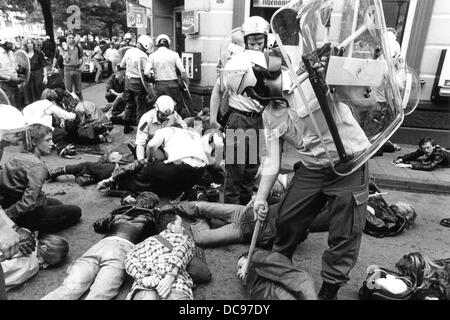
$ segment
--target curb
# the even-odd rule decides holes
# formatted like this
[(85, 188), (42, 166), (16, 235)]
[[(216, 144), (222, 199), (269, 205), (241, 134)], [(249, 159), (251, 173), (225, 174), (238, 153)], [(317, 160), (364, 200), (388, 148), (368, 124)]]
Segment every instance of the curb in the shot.
[(389, 188), (394, 189), (398, 189), (413, 192), (424, 192), (431, 193), (450, 194), (450, 182), (439, 182), (423, 180), (419, 180), (408, 178), (399, 178), (393, 179), (393, 177), (388, 175), (374, 173), (375, 180), (377, 185), (381, 187)]

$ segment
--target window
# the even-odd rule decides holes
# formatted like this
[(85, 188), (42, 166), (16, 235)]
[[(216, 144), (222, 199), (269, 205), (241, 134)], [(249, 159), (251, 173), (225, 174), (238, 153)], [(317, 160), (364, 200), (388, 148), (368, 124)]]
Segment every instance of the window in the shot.
[(397, 41), (402, 45), (405, 32), (406, 22), (408, 15), (411, 0), (382, 0), (384, 12), (386, 23), (387, 28), (393, 28), (397, 31), (398, 35)]
[(272, 15), (281, 7), (282, 7), (290, 2), (290, 0), (251, 0), (250, 12), (250, 16), (256, 16), (254, 15), (260, 16), (267, 20), (269, 22), (270, 22)]

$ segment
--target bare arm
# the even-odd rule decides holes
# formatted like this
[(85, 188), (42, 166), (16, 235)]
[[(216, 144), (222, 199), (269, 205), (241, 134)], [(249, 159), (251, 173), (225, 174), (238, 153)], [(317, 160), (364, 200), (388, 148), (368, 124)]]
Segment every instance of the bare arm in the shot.
[(210, 124), (211, 128), (217, 129), (221, 127), (217, 120), (218, 112), (220, 107), (221, 97), (220, 89), (220, 85), (217, 81), (213, 89), (211, 96), (210, 105)]

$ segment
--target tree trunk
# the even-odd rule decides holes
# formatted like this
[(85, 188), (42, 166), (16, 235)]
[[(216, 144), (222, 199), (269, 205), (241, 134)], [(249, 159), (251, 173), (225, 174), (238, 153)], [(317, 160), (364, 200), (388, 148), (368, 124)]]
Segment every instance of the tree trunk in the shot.
[(51, 0), (38, 0), (38, 1), (41, 6), (44, 19), (44, 22), (46, 33), (50, 37), (52, 41), (55, 41), (53, 26), (53, 18), (51, 10)]

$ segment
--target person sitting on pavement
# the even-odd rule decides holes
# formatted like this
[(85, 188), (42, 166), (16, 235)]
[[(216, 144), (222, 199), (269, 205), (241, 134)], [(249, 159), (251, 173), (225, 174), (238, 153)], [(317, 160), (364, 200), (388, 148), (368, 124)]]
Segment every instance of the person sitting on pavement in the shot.
[(127, 298), (129, 300), (193, 300), (193, 281), (186, 269), (188, 264), (194, 256), (195, 249), (195, 245), (193, 241), (188, 235), (184, 234), (184, 229), (183, 222), (180, 216), (172, 213), (166, 213), (160, 215), (157, 222), (157, 230), (158, 235), (150, 237), (133, 248), (128, 254), (125, 261), (125, 267), (126, 271), (134, 280), (133, 286)]
[(183, 129), (188, 129), (187, 125), (175, 110), (175, 101), (170, 96), (162, 95), (155, 101), (155, 108), (149, 111), (143, 115), (139, 122), (138, 129), (136, 136), (136, 152), (137, 160), (145, 159), (145, 149), (148, 141), (152, 139), (156, 132), (160, 129), (173, 126), (178, 125)]
[(123, 98), (123, 94), (125, 87), (125, 70), (122, 69), (111, 75), (106, 84), (106, 92), (105, 97), (108, 103), (103, 109), (102, 111), (106, 113), (111, 109), (111, 116), (116, 116), (120, 115), (124, 111), (126, 104)]
[(49, 235), (40, 235), (38, 238), (35, 234), (31, 238), (36, 242), (35, 247), (30, 254), (22, 252), (18, 253), (11, 259), (1, 263), (5, 276), (6, 289), (9, 290), (26, 282), (37, 274), (40, 269), (46, 269), (50, 267), (56, 266), (62, 263), (66, 257), (69, 251), (69, 246), (68, 242), (65, 238), (55, 235), (47, 234)]
[(317, 296), (312, 278), (306, 271), (294, 266), (291, 260), (280, 253), (262, 250), (258, 250), (253, 254), (252, 260), (246, 276), (244, 273), (244, 268), (248, 262), (248, 252), (240, 256), (237, 263), (237, 274), (243, 281), (247, 275), (245, 285), (251, 300), (317, 300)]
[(413, 300), (450, 300), (450, 259), (434, 260), (427, 256), (418, 252), (414, 252), (403, 256), (395, 265), (400, 274), (408, 277), (412, 279), (415, 288), (413, 296)]
[(42, 190), (44, 184), (48, 177), (49, 172), (41, 157), (49, 155), (53, 146), (52, 137), (52, 128), (39, 124), (33, 124), (28, 127), (26, 134), (27, 140), (24, 150), (16, 155), (4, 164), (0, 179), (0, 205), (4, 208), (6, 213), (17, 225), (34, 231), (37, 230), (41, 232), (56, 232), (67, 228), (75, 224), (80, 220), (81, 214), (81, 210), (78, 206), (70, 205), (63, 205), (59, 200), (48, 198)]
[(96, 233), (105, 234), (105, 237), (90, 248), (68, 268), (67, 273), (62, 285), (42, 298), (42, 300), (78, 300), (89, 290), (85, 300), (110, 300), (116, 296), (125, 278), (125, 268), (124, 264), (126, 256), (133, 247), (148, 237), (155, 234), (155, 223), (159, 212), (156, 208), (160, 201), (157, 195), (147, 192), (139, 195), (135, 206), (122, 206), (114, 210), (109, 214), (97, 220), (93, 226)]
[(30, 104), (23, 109), (23, 113), (28, 124), (40, 123), (48, 127), (53, 128), (53, 124), (56, 123), (62, 128), (64, 128), (66, 120), (75, 120), (76, 116), (75, 112), (68, 112), (63, 109), (56, 104), (55, 101), (57, 98), (57, 94), (55, 90), (49, 89), (45, 89), (42, 94), (41, 98), (42, 99)]
[(97, 185), (97, 189), (101, 191), (108, 191), (112, 189), (129, 191), (133, 192), (146, 191), (151, 191), (163, 196), (174, 198), (178, 196), (183, 192), (188, 193), (194, 185), (199, 184), (203, 176), (204, 170), (209, 163), (207, 152), (212, 150), (205, 150), (205, 144), (202, 142), (205, 137), (201, 138), (197, 132), (175, 127), (168, 127), (157, 130), (152, 139), (147, 143), (147, 159), (138, 160), (131, 164), (120, 168), (108, 179), (102, 181)]
[(419, 143), (419, 149), (414, 152), (400, 157), (394, 161), (396, 167), (403, 168), (409, 168), (415, 170), (428, 171), (432, 171), (440, 167), (450, 167), (450, 152), (436, 144), (435, 140), (428, 137), (424, 137)]

